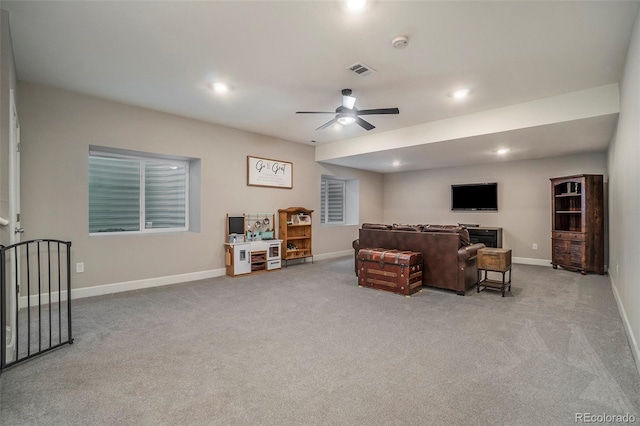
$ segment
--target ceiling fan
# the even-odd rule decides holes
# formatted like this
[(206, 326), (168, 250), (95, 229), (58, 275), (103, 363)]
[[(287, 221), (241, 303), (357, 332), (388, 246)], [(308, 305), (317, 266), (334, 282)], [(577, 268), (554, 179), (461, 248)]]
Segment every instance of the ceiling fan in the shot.
[(388, 108), (376, 109), (358, 110), (355, 106), (356, 98), (351, 96), (353, 90), (349, 89), (342, 89), (343, 102), (342, 105), (336, 108), (335, 112), (303, 111), (296, 112), (296, 114), (335, 114), (335, 118), (315, 129), (320, 130), (326, 128), (337, 122), (343, 125), (348, 125), (354, 123), (358, 124), (363, 128), (368, 131), (376, 128), (372, 124), (359, 117), (362, 115), (387, 114), (399, 114), (399, 108)]

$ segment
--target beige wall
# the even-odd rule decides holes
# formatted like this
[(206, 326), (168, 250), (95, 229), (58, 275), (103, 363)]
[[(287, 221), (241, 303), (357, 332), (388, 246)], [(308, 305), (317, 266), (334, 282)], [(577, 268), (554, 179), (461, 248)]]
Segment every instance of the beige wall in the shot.
[(640, 159), (640, 14), (636, 19), (635, 26), (628, 52), (620, 89), (621, 109), (616, 135), (609, 149), (609, 158), (608, 165), (610, 173), (609, 191), (610, 229), (610, 275), (614, 291), (628, 332), (636, 363), (640, 371), (640, 350), (637, 343), (640, 338), (640, 244), (640, 229), (638, 222), (640, 215), (640, 174), (638, 166)]
[[(485, 165), (445, 168), (384, 175), (384, 220), (388, 223), (419, 223), (442, 224), (470, 223), (503, 228), (503, 247), (513, 249), (513, 257), (546, 260), (551, 260), (551, 231), (550, 178), (582, 173), (606, 174), (606, 155), (602, 152), (563, 157), (524, 161), (504, 162)], [(450, 207), (450, 184), (477, 183), (498, 181), (498, 196), (499, 208), (497, 212), (451, 212)], [(538, 244), (538, 250), (531, 249), (534, 243)]]
[[(72, 241), (72, 263), (85, 262), (85, 272), (73, 276), (73, 286), (77, 288), (215, 270), (224, 267), (223, 245), (226, 213), (273, 212), (291, 206), (302, 206), (319, 211), (320, 175), (327, 174), (360, 179), (361, 204), (360, 209), (366, 219), (380, 220), (382, 207), (382, 175), (334, 166), (324, 167), (314, 161), (314, 147), (277, 139), (43, 86), (21, 82), (19, 108), (22, 130), (22, 224), (26, 230), (22, 240), (49, 237)], [(200, 232), (142, 235), (88, 236), (88, 145), (107, 146), (162, 154), (201, 158), (201, 217)], [(294, 182), (292, 190), (246, 186), (246, 155), (260, 156), (294, 162)], [(353, 239), (357, 238), (357, 226), (341, 227), (320, 227), (319, 216), (314, 215), (314, 255), (320, 255), (349, 250)]]

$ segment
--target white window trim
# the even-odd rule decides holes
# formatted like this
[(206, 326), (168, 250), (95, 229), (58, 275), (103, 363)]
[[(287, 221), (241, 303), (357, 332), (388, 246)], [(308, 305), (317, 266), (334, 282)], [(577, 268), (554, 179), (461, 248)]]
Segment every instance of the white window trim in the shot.
[[(149, 154), (149, 156), (121, 154), (116, 152), (104, 151), (97, 149), (89, 149), (89, 157), (116, 158), (133, 160), (137, 160), (141, 162), (140, 173), (140, 222), (138, 231), (96, 232), (89, 232), (89, 236), (101, 236), (134, 235), (185, 232), (189, 231), (189, 221), (190, 213), (189, 209), (190, 203), (190, 162), (186, 160), (175, 159), (164, 156)], [(146, 162), (161, 162), (167, 164), (174, 164), (185, 167), (185, 226), (177, 228), (156, 228), (146, 229), (145, 226), (145, 196), (145, 167), (141, 167)]]

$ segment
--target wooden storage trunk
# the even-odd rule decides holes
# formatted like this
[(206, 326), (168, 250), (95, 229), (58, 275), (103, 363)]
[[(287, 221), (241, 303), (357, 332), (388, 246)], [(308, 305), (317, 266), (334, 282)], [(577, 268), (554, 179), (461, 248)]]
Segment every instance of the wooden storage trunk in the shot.
[(491, 248), (484, 248), (479, 250), (478, 249), (477, 266), (478, 269), (503, 272), (511, 268), (511, 249)]
[(420, 252), (402, 251), (380, 248), (366, 249), (359, 249), (358, 256), (359, 271), (358, 278), (360, 286), (390, 291), (408, 296), (420, 291), (422, 285), (423, 257)]

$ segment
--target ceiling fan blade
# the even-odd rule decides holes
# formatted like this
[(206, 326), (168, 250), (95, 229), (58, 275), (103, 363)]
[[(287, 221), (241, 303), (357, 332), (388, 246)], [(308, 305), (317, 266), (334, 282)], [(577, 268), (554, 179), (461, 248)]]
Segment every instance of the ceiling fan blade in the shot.
[(356, 98), (351, 96), (343, 96), (343, 104), (342, 104), (344, 108), (350, 109), (350, 110), (354, 108), (356, 100)]
[(370, 123), (358, 117), (356, 117), (356, 121), (355, 122), (366, 130), (368, 131), (374, 129), (375, 127)]
[(335, 114), (335, 111), (329, 112), (311, 111), (297, 111), (296, 114)]
[(337, 118), (335, 118), (317, 128), (316, 130), (321, 130), (326, 128), (332, 125), (337, 122)]
[(358, 110), (357, 114), (360, 115), (384, 114), (399, 114), (399, 109), (397, 108), (384, 108), (380, 109), (374, 109), (362, 110)]

